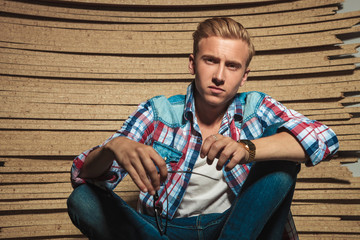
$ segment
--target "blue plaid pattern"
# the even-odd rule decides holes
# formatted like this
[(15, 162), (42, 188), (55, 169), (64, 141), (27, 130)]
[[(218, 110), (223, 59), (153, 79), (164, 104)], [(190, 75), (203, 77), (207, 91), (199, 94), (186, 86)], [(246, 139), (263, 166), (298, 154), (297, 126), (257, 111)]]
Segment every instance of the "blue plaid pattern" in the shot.
[[(312, 121), (293, 110), (288, 109), (266, 94), (259, 107), (255, 116), (243, 122), (242, 115), (244, 108), (237, 94), (223, 118), (219, 133), (237, 140), (242, 139), (255, 139), (261, 137), (269, 126), (277, 125), (290, 131), (301, 143), (310, 158), (306, 165), (315, 165), (324, 159), (330, 158), (337, 150), (339, 146), (335, 133), (330, 129), (316, 121)], [(169, 170), (191, 171), (199, 155), (202, 143), (200, 130), (195, 117), (195, 110), (192, 83), (187, 90), (184, 113), (184, 124), (177, 127), (170, 127), (158, 120), (154, 115), (154, 111), (149, 101), (140, 104), (137, 109), (124, 124), (122, 128), (101, 145), (94, 148), (99, 147), (114, 138), (121, 136), (125, 136), (131, 139), (151, 146), (156, 142), (169, 146), (179, 152), (181, 157), (175, 161), (167, 164)], [(169, 173), (166, 185), (166, 192), (163, 186), (159, 192), (159, 200), (163, 205), (162, 215), (172, 218), (180, 204), (191, 176), (191, 172)], [(240, 192), (242, 186), (248, 175), (252, 164), (238, 165), (229, 172), (224, 172), (225, 178), (229, 186), (236, 195)], [(99, 180), (91, 180), (98, 185), (113, 190), (119, 182), (128, 174), (114, 161), (112, 168)], [(79, 155), (74, 161), (72, 169), (72, 181), (74, 188), (86, 181), (78, 177), (80, 170), (87, 155), (92, 149)], [(140, 191), (140, 199), (141, 205), (139, 211), (152, 215), (153, 197)], [(296, 229), (290, 213), (286, 228), (289, 239), (297, 239)], [(242, 128), (237, 128), (235, 122), (242, 122)]]

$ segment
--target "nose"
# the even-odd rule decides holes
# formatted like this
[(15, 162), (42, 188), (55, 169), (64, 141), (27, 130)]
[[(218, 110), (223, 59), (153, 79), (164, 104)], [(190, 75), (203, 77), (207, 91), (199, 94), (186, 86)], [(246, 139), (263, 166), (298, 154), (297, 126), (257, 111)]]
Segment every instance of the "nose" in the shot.
[(217, 68), (214, 76), (214, 80), (216, 80), (216, 82), (220, 82), (218, 83), (224, 82), (225, 78), (225, 66), (223, 64), (219, 64)]

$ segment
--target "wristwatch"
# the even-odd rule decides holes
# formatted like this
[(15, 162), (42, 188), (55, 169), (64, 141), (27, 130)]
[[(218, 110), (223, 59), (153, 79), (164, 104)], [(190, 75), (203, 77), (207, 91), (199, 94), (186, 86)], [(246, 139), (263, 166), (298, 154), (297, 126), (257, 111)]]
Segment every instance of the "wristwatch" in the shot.
[(256, 147), (255, 147), (254, 143), (249, 140), (240, 140), (237, 142), (241, 143), (248, 152), (249, 153), (249, 157), (247, 161), (247, 163), (248, 163), (252, 162), (255, 158), (256, 151)]

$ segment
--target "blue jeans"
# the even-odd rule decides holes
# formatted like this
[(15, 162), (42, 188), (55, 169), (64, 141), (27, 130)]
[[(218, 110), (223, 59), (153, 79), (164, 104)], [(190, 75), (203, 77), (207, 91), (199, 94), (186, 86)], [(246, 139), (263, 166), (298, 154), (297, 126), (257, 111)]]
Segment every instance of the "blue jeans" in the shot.
[[(285, 222), (289, 213), (297, 175), (301, 165), (287, 161), (272, 161), (254, 164), (240, 194), (236, 198), (231, 207), (223, 213), (205, 214), (187, 218), (176, 218), (168, 221), (166, 235), (160, 236), (154, 217), (138, 213), (113, 192), (103, 190), (89, 184), (84, 184), (76, 188), (68, 199), (68, 209), (69, 215), (75, 225), (90, 239), (137, 239), (184, 239), (188, 240), (197, 239), (271, 239), (281, 239), (283, 234)], [(165, 219), (162, 224), (165, 225)]]

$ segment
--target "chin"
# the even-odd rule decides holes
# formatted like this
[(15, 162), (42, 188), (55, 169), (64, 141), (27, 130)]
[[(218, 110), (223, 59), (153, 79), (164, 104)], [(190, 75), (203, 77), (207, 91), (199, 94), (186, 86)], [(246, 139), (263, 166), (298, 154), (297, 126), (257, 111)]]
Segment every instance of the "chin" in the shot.
[(221, 100), (219, 99), (217, 99), (213, 100), (215, 99), (210, 99), (206, 100), (206, 101), (208, 105), (213, 107), (216, 108), (224, 105), (225, 104), (223, 100), (222, 102), (222, 98)]

